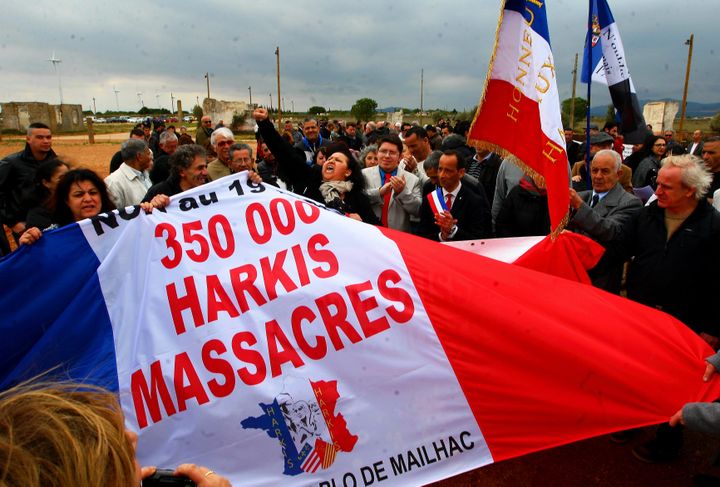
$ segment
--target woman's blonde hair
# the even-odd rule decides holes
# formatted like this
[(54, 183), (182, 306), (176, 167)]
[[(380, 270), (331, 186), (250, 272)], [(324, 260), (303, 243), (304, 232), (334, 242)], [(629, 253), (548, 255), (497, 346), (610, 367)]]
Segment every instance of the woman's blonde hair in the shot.
[(57, 383), (36, 383), (17, 386), (0, 394), (0, 486), (44, 486), (95, 486), (104, 485), (130, 487), (136, 483), (135, 474), (134, 449), (130, 439), (125, 433), (124, 420), (118, 400), (114, 394), (93, 386)]

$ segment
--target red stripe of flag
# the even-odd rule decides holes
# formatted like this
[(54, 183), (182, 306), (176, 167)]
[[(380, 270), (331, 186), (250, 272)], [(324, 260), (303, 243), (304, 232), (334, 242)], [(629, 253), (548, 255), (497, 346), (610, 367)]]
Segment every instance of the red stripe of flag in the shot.
[[(382, 232), (395, 240), (433, 326), (496, 461), (611, 432), (665, 421), (686, 402), (712, 400), (720, 396), (720, 381), (702, 382), (704, 358), (713, 352), (708, 345), (683, 324), (666, 314), (592, 287), (493, 260), (383, 228)], [(442, 262), (429, 267), (426, 262)]]

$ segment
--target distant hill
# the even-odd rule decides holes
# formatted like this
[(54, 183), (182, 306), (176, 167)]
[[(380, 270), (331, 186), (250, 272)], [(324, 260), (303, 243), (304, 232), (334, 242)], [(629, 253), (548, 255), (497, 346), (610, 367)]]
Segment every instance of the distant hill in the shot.
[(398, 111), (402, 109), (402, 107), (387, 107), (385, 108), (380, 108), (376, 109), (376, 112), (381, 113), (393, 113)]
[[(686, 117), (711, 117), (720, 112), (720, 103), (700, 103), (688, 101), (686, 111)], [(603, 105), (599, 106), (595, 106), (591, 108), (591, 116), (596, 117), (604, 117), (607, 111), (607, 105)], [(664, 99), (662, 100), (640, 100), (640, 106), (642, 107), (646, 103), (650, 101), (677, 101), (679, 106), (681, 104), (681, 100)], [(676, 117), (680, 117), (681, 112), (679, 109)]]

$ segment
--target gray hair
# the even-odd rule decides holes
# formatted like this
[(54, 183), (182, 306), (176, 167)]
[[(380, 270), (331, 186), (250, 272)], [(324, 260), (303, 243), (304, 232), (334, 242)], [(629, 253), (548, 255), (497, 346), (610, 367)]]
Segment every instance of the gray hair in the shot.
[(137, 156), (145, 152), (148, 148), (148, 144), (144, 140), (140, 139), (128, 139), (122, 143), (121, 148), (121, 154), (123, 161), (130, 161), (135, 160)]
[(225, 127), (220, 127), (212, 132), (210, 140), (211, 145), (214, 146), (216, 145), (216, 139), (219, 134), (225, 137), (230, 139), (234, 139), (234, 134), (229, 128)]
[(365, 167), (365, 160), (367, 156), (371, 153), (377, 153), (378, 149), (377, 145), (373, 144), (369, 145), (368, 145), (362, 149), (359, 155), (359, 162), (361, 166), (361, 167)]
[(615, 163), (616, 167), (616, 171), (620, 171), (622, 167), (622, 159), (619, 153), (614, 150), (610, 149), (604, 149), (597, 152), (594, 156), (591, 162), (591, 167), (594, 160), (599, 156), (608, 156), (612, 158)]
[(159, 143), (164, 145), (167, 141), (178, 140), (177, 136), (173, 133), (173, 132), (165, 130), (167, 131), (162, 132), (159, 137)]
[(377, 129), (377, 125), (375, 122), (371, 121), (370, 121), (366, 123), (366, 129), (368, 126), (371, 130), (375, 130)]
[(443, 154), (443, 151), (435, 150), (428, 155), (423, 163), (423, 167), (426, 172), (430, 169), (439, 169), (439, 162), (440, 158)]
[(700, 201), (707, 193), (712, 182), (712, 176), (701, 158), (693, 155), (685, 154), (684, 155), (670, 156), (666, 158), (662, 161), (662, 167), (677, 167), (681, 169), (681, 180), (684, 186), (695, 189), (695, 198)]
[(187, 144), (179, 147), (169, 158), (169, 163), (171, 167), (172, 174), (179, 176), (181, 171), (190, 167), (197, 156), (207, 157), (207, 153), (202, 146), (195, 144)]
[(229, 158), (232, 160), (234, 152), (242, 150), (247, 150), (249, 153), (249, 157), (251, 158), (253, 157), (253, 153), (252, 148), (248, 144), (242, 143), (235, 143), (230, 147), (229, 152)]

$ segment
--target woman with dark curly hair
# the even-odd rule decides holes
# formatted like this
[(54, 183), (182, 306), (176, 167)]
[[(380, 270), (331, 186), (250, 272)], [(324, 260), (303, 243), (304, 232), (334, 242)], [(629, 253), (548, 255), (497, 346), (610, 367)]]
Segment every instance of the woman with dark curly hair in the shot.
[(379, 224), (365, 192), (365, 181), (360, 166), (344, 143), (334, 143), (327, 146), (327, 158), (322, 165), (316, 164), (310, 165), (306, 163), (304, 154), (296, 150), (280, 136), (268, 118), (267, 109), (256, 109), (253, 114), (258, 124), (260, 134), (277, 161), (278, 169), (285, 175), (283, 181), (294, 188), (296, 192), (344, 213), (351, 218), (372, 224)]
[(633, 187), (640, 188), (647, 186), (651, 186), (654, 191), (656, 188), (656, 180), (658, 172), (660, 168), (660, 161), (665, 157), (667, 145), (665, 138), (656, 134), (648, 138), (640, 151), (644, 156), (633, 175)]
[[(76, 169), (67, 172), (58, 183), (55, 191), (54, 208), (52, 219), (53, 224), (50, 229), (55, 228), (95, 216), (103, 212), (113, 211), (115, 207), (111, 201), (104, 181), (93, 171), (86, 169)], [(18, 242), (22, 245), (32, 244), (41, 237), (42, 233), (36, 226), (25, 231)]]

